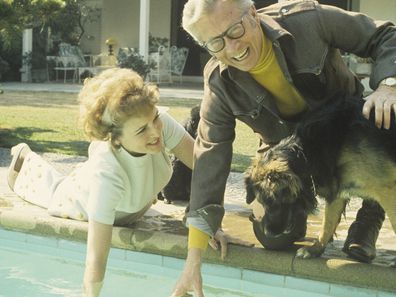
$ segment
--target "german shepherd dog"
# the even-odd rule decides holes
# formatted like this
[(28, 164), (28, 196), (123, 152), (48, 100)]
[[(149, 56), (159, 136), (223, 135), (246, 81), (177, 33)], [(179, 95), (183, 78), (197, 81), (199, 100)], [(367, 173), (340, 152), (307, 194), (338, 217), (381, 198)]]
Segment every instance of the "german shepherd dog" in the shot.
[(350, 97), (330, 100), (327, 104), (307, 114), (297, 127), (295, 133), (256, 157), (247, 171), (245, 178), (247, 193), (247, 202), (257, 199), (269, 211), (274, 209), (282, 213), (282, 218), (277, 220), (281, 229), (290, 229), (293, 224), (293, 212), (299, 212), (303, 209), (307, 215), (316, 209), (316, 195), (324, 198), (326, 202), (321, 233), (318, 239), (310, 246), (304, 246), (297, 251), (297, 256), (304, 258), (319, 257), (334, 234), (349, 198), (353, 196), (375, 200), (383, 207), (391, 222), (394, 231), (396, 232), (396, 133), (394, 126), (391, 130), (379, 129), (370, 121), (362, 116), (363, 99)]

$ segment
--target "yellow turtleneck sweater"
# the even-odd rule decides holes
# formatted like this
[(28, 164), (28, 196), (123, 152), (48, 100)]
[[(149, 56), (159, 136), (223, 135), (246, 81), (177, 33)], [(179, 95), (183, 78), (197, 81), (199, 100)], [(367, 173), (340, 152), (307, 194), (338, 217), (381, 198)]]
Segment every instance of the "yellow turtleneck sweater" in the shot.
[[(286, 79), (279, 65), (272, 47), (271, 41), (263, 35), (263, 46), (258, 64), (249, 72), (255, 80), (270, 92), (272, 93), (275, 98), (277, 106), (281, 115), (286, 118), (291, 117), (305, 110), (307, 106), (305, 102), (296, 89)], [(198, 229), (192, 226), (189, 226), (189, 233), (188, 248), (195, 248), (206, 249), (208, 244), (209, 235)]]
[(263, 35), (263, 42), (261, 54), (257, 65), (252, 69), (249, 72), (255, 80), (270, 92), (275, 98), (278, 109), (281, 115), (286, 118), (291, 117), (305, 110), (307, 108), (306, 103), (294, 86), (287, 81), (279, 65), (272, 47), (271, 41)]

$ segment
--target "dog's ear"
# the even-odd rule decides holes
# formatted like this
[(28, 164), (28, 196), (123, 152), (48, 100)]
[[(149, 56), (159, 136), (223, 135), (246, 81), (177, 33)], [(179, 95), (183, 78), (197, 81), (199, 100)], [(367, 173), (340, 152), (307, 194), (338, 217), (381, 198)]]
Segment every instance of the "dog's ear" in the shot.
[(249, 176), (246, 176), (245, 179), (246, 197), (246, 202), (247, 204), (251, 204), (255, 199), (255, 192), (253, 182)]

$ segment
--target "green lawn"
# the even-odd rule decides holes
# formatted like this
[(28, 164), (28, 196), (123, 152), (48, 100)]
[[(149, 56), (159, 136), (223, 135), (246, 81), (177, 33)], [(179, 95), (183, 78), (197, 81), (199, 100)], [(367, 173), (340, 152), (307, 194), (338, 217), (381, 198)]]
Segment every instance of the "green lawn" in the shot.
[[(4, 92), (0, 97), (0, 146), (8, 148), (20, 142), (25, 142), (29, 144), (34, 151), (43, 152), (53, 152), (72, 155), (87, 155), (88, 142), (78, 125), (78, 107), (77, 94), (44, 92)], [(234, 154), (232, 170), (242, 172), (249, 166), (251, 158), (254, 154), (258, 142), (257, 138), (247, 126), (238, 122), (237, 125), (237, 136), (234, 145)], [(199, 102), (192, 99), (162, 98), (160, 104), (170, 108), (169, 113), (181, 122), (189, 115), (189, 109)]]

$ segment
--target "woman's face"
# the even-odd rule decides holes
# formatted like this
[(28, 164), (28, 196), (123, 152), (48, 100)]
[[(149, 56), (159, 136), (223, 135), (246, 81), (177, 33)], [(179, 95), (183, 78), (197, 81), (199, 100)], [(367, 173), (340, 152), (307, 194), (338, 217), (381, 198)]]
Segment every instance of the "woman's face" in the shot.
[(145, 115), (138, 117), (132, 117), (125, 122), (123, 127), (123, 131), (118, 140), (122, 147), (131, 154), (136, 156), (143, 154), (154, 154), (160, 152), (163, 147), (162, 130), (163, 124), (159, 117), (158, 108), (154, 108)]

